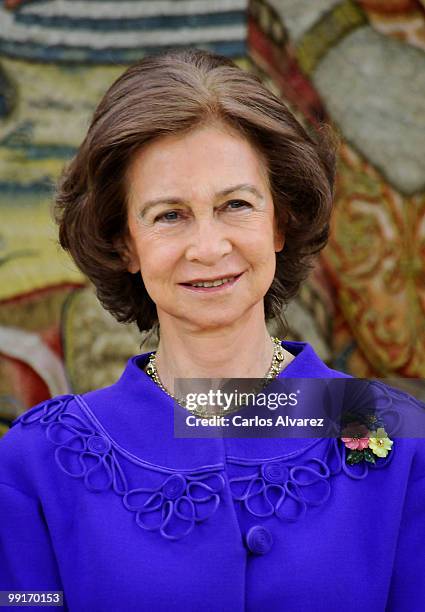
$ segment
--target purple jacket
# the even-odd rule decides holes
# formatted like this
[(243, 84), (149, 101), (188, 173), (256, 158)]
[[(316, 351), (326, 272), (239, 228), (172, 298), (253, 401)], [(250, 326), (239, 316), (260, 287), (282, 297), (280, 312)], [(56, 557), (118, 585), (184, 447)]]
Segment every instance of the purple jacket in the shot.
[[(173, 401), (140, 369), (148, 354), (132, 356), (119, 380), (109, 387), (79, 395), (62, 395), (37, 405), (16, 419), (10, 431), (0, 441), (0, 590), (63, 590), (66, 608), (73, 612), (162, 611), (211, 612), (340, 612), (425, 612), (425, 440), (421, 438), (395, 438), (391, 453), (373, 463), (350, 466), (345, 461), (346, 448), (340, 440), (315, 438), (176, 438), (173, 433)], [(282, 345), (297, 356), (280, 377), (331, 378), (348, 376), (326, 367), (308, 343), (286, 342)], [(399, 406), (412, 397), (397, 391), (392, 396)]]

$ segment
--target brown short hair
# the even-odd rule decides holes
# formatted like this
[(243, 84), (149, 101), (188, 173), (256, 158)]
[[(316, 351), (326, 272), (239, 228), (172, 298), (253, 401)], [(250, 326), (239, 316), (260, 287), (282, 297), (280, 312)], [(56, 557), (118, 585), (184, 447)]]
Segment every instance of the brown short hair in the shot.
[(322, 127), (320, 135), (309, 134), (280, 99), (261, 83), (258, 77), (240, 68), (231, 59), (198, 49), (179, 49), (148, 56), (126, 70), (109, 88), (95, 111), (86, 136), (74, 158), (64, 170), (58, 185), (53, 217), (59, 225), (59, 244), (71, 254), (79, 269), (93, 282), (100, 303), (120, 322), (136, 322), (140, 331), (149, 330), (157, 321), (156, 306), (147, 293), (140, 273), (131, 274), (117, 245), (128, 233), (125, 174), (133, 155), (145, 144), (164, 135), (188, 132), (204, 124), (218, 121), (236, 130), (253, 144), (266, 161), (277, 221), (286, 236), (283, 251), (277, 253), (275, 278), (264, 299), (266, 320), (280, 315), (283, 307), (298, 292), (300, 285), (312, 268), (314, 256), (323, 248), (328, 240), (335, 168), (335, 148), (331, 133)]

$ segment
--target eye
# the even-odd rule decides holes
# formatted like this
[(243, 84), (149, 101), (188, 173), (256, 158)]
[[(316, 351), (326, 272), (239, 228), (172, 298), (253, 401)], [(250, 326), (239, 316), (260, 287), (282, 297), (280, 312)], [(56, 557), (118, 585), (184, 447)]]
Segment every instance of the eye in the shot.
[(226, 203), (226, 207), (228, 207), (232, 210), (238, 210), (246, 207), (251, 208), (252, 206), (251, 204), (243, 200), (232, 200)]
[(155, 217), (154, 222), (160, 221), (164, 222), (168, 222), (171, 223), (176, 221), (179, 220), (179, 211), (178, 211), (173, 210), (162, 213)]

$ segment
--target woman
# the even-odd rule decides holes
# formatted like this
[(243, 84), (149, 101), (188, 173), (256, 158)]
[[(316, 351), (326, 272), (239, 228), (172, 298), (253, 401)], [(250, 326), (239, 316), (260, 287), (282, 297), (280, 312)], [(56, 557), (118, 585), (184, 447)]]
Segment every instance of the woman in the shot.
[[(266, 325), (296, 293), (328, 236), (334, 174), (333, 148), (323, 135), (320, 140), (309, 136), (285, 106), (253, 76), (240, 70), (229, 60), (204, 51), (185, 50), (148, 57), (126, 71), (110, 88), (97, 108), (86, 137), (59, 185), (56, 206), (60, 243), (94, 284), (100, 301), (120, 322), (136, 321), (141, 332), (159, 323), (160, 339), (157, 352), (132, 356), (119, 380), (111, 386), (80, 395), (64, 395), (37, 405), (21, 416), (0, 443), (0, 589), (63, 591), (65, 610), (172, 610), (367, 611), (423, 611), (425, 607), (424, 553), (425, 537), (425, 454), (422, 440), (353, 434), (345, 438), (245, 437), (174, 437), (173, 414), (189, 412), (173, 385), (179, 379), (348, 379), (345, 374), (327, 368), (308, 343), (277, 341), (269, 336)], [(393, 405), (416, 403), (410, 396), (383, 386), (378, 391)]]

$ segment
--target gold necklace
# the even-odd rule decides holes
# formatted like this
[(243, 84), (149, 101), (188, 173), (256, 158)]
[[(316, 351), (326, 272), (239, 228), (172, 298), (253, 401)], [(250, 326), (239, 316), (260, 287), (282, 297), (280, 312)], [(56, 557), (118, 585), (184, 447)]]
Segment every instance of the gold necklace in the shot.
[[(198, 416), (203, 417), (212, 416), (206, 407), (200, 407), (198, 406), (194, 409), (187, 408), (185, 398), (177, 398), (166, 389), (159, 377), (156, 366), (156, 351), (150, 355), (146, 368), (146, 372), (158, 386), (169, 396), (181, 406), (190, 412)], [(264, 387), (280, 373), (284, 358), (284, 352), (279, 338), (270, 336), (274, 346), (273, 351), (273, 355), (270, 367), (263, 380), (260, 384), (255, 387), (253, 392), (256, 392)], [(242, 407), (239, 406), (232, 410), (222, 410), (214, 413), (214, 415), (223, 416), (236, 411)], [(240, 403), (244, 406), (244, 401)]]

